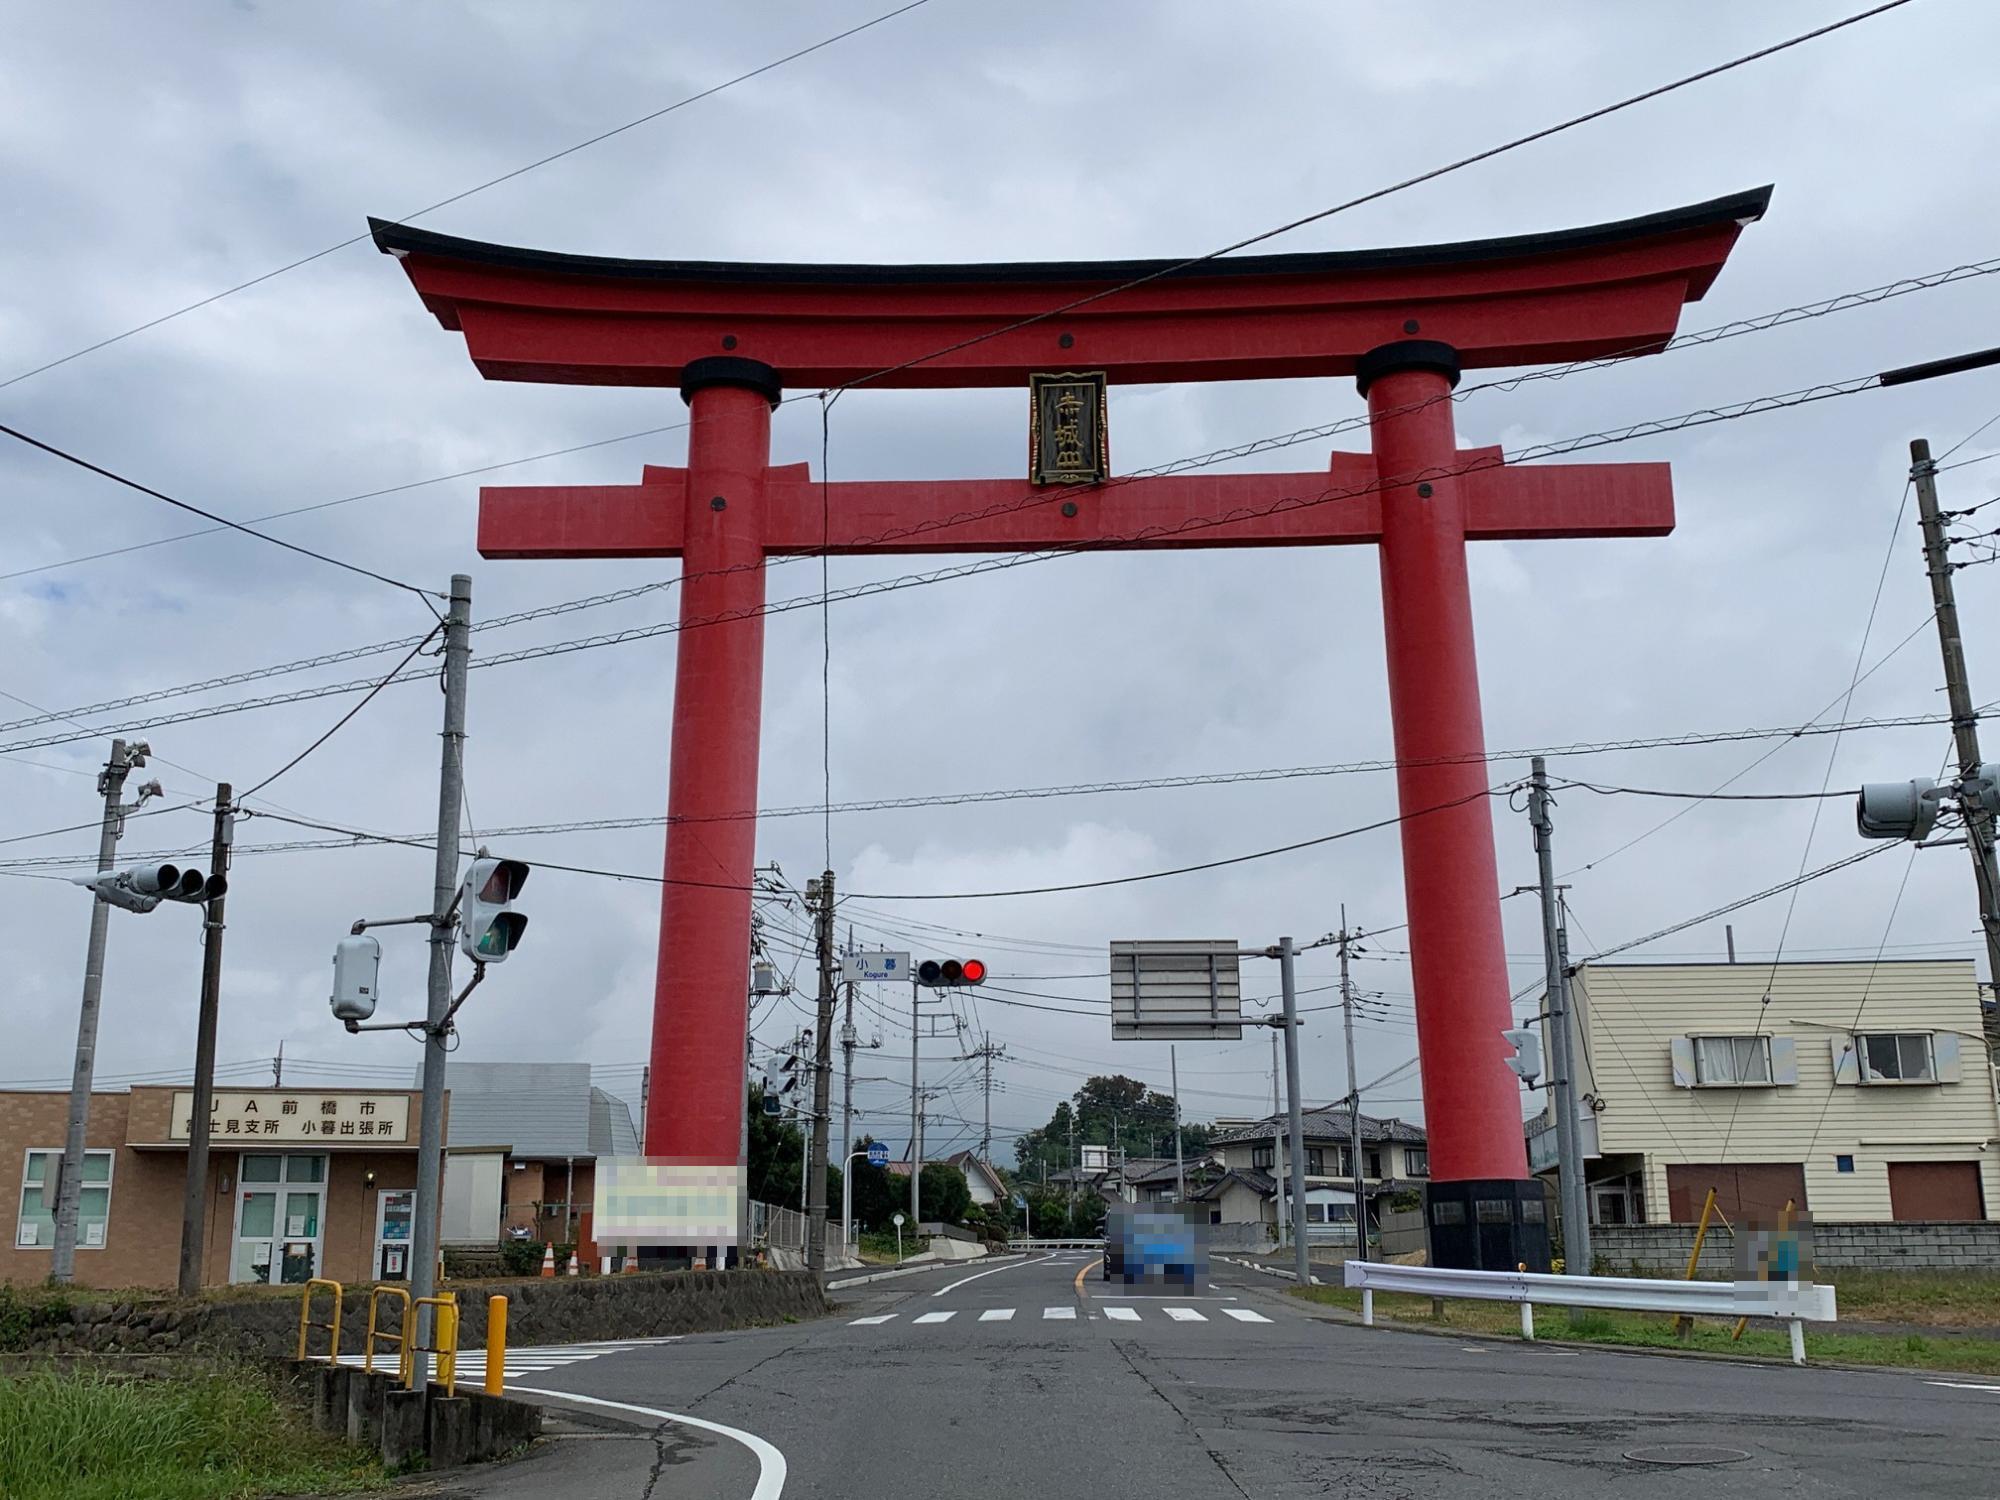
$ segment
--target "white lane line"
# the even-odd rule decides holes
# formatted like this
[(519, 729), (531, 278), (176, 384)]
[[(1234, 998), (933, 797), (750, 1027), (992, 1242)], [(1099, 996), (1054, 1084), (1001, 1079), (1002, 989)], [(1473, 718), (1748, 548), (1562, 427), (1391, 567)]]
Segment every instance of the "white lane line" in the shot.
[(512, 1394), (544, 1397), (628, 1412), (694, 1427), (728, 1437), (746, 1446), (757, 1460), (760, 1474), (749, 1500), (780, 1500), (787, 1475), (787, 1463), (782, 1453), (766, 1439), (742, 1430), (704, 1419), (606, 1399), (562, 1392), (516, 1387)]
[(1272, 1322), (1269, 1318), (1253, 1310), (1233, 1307), (1227, 1307), (1220, 1310), (1228, 1316), (1239, 1321), (1249, 1323), (1267, 1323)]
[(1142, 1315), (1135, 1309), (1116, 1305), (1104, 1308), (1104, 1316), (1108, 1319), (1112, 1320), (1133, 1322), (1140, 1321)]
[(978, 1272), (947, 1285), (932, 1294), (935, 1297), (940, 1297), (951, 1291), (982, 1277), (1012, 1269), (1020, 1265), (1042, 1263), (1055, 1258), (1046, 1255), (1039, 1260), (1024, 1259), (997, 1266)]
[(935, 1311), (919, 1315), (913, 1321), (917, 1324), (933, 1324), (946, 1322), (955, 1316), (956, 1310)]
[(2000, 1385), (1933, 1380), (1924, 1382), (1932, 1386), (2000, 1393)]
[(1178, 1322), (1207, 1322), (1206, 1316), (1192, 1307), (1174, 1306), (1167, 1306), (1163, 1309), (1169, 1319)]
[(1052, 1306), (1044, 1308), (1042, 1315), (1044, 1320), (1075, 1320), (1076, 1310), (1074, 1306)]
[(980, 1313), (978, 1321), (984, 1322), (991, 1321), (1008, 1321), (1014, 1318), (1015, 1308), (995, 1308), (985, 1310)]
[(898, 1314), (890, 1313), (863, 1317), (852, 1320), (850, 1326), (866, 1326), (883, 1324), (895, 1318)]

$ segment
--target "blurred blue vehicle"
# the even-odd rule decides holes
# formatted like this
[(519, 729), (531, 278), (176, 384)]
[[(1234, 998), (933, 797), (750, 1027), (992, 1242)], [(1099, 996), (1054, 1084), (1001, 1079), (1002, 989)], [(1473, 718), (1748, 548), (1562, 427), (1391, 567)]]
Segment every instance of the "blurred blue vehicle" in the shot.
[(1121, 1206), (1113, 1208), (1107, 1217), (1102, 1280), (1121, 1280), (1127, 1284), (1160, 1284), (1192, 1290), (1198, 1277), (1205, 1275), (1208, 1268), (1206, 1224), (1195, 1222), (1178, 1208), (1143, 1208)]

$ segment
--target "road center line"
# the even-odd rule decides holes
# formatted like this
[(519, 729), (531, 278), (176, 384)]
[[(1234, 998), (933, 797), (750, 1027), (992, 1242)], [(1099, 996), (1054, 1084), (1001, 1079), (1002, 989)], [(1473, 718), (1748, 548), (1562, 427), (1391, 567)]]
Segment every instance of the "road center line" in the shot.
[[(1024, 1259), (989, 1268), (950, 1284), (933, 1293), (933, 1297), (939, 1297), (977, 1279), (1028, 1264), (1042, 1263)], [(1041, 1260), (1054, 1259), (1051, 1255)]]
[(773, 1444), (757, 1435), (719, 1423), (657, 1409), (589, 1396), (515, 1386), (513, 1393), (575, 1402), (652, 1417), (660, 1421), (682, 1424), (725, 1436), (742, 1444), (750, 1450), (759, 1463), (759, 1476), (749, 1500), (780, 1500), (788, 1471), (785, 1457)]

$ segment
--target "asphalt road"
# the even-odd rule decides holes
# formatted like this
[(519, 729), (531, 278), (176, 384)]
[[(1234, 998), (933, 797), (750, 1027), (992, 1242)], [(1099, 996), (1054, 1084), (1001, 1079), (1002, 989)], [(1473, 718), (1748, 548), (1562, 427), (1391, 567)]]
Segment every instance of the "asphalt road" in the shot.
[[(645, 1430), (586, 1428), (479, 1491), (494, 1496), (698, 1496), (705, 1500), (930, 1500), (969, 1493), (1085, 1500), (1286, 1500), (1304, 1496), (1368, 1500), (1498, 1497), (1772, 1497), (1993, 1496), (2000, 1492), (2000, 1383), (1930, 1375), (1757, 1365), (1366, 1330), (1285, 1296), (1280, 1282), (1222, 1265), (1191, 1295), (1103, 1284), (1089, 1255), (1070, 1253), (991, 1265), (973, 1262), (839, 1292), (840, 1314), (810, 1323), (606, 1350), (521, 1377), (519, 1384), (715, 1423), (707, 1430), (613, 1407), (551, 1400), (587, 1424), (629, 1418)], [(1733, 1450), (1734, 1461), (1691, 1467), (1646, 1463), (1627, 1456), (1676, 1444)]]

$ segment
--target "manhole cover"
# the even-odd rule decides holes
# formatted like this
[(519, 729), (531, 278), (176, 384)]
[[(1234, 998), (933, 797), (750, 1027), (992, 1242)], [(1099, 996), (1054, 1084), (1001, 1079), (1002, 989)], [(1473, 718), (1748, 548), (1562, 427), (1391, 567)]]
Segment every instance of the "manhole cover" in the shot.
[(1748, 1451), (1719, 1446), (1695, 1444), (1666, 1444), (1639, 1448), (1626, 1452), (1625, 1457), (1633, 1462), (1672, 1466), (1688, 1466), (1730, 1463), (1745, 1460), (1751, 1456)]

